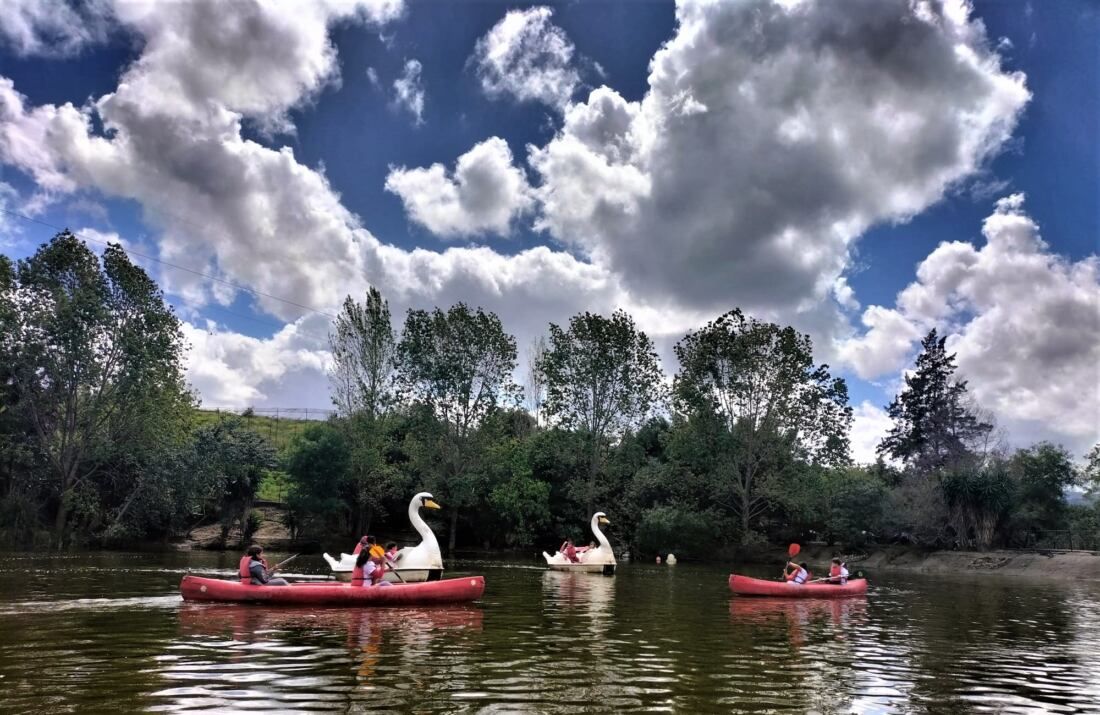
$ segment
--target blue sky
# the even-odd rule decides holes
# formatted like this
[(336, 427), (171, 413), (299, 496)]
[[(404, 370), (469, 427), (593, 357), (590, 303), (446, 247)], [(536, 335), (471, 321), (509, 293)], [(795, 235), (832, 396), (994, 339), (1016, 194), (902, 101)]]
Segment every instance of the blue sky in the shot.
[[(342, 296), (378, 284), (398, 311), (463, 300), (499, 311), (522, 345), (578, 310), (629, 309), (655, 340), (671, 372), (671, 345), (684, 332), (735, 306), (811, 333), (821, 357), (848, 379), (857, 415), (857, 449), (863, 457), (885, 425), (883, 411), (923, 332), (934, 326), (949, 335), (976, 399), (996, 416), (1011, 444), (1054, 438), (1080, 451), (1100, 438), (1100, 329), (1087, 316), (1100, 310), (1096, 257), (1100, 232), (1100, 11), (1090, 2), (932, 2), (927, 13), (903, 0), (879, 3), (743, 2), (426, 3), (379, 0), (292, 12), (276, 3), (60, 6), (25, 2), (0, 11), (0, 159), (2, 205), (42, 224), (7, 215), (0, 223), (2, 251), (22, 258), (64, 225), (103, 240), (116, 235), (135, 251), (329, 314)], [(158, 263), (147, 263), (188, 322), (191, 380), (207, 405), (327, 406), (324, 384), (326, 318)], [(403, 80), (416, 101), (397, 98)]]

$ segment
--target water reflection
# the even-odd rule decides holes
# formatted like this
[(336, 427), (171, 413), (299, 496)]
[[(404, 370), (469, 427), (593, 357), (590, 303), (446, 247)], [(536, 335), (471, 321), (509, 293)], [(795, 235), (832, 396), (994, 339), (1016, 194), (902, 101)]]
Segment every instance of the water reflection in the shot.
[(462, 660), (472, 655), (468, 636), (482, 631), (483, 613), (475, 607), (388, 609), (277, 609), (239, 605), (183, 604), (179, 609), (179, 636), (158, 659), (160, 675), (173, 685), (153, 694), (166, 702), (153, 709), (171, 711), (214, 708), (279, 709), (309, 701), (313, 708), (363, 702), (372, 706), (397, 707), (407, 703), (407, 690), (439, 687), (440, 671), (422, 668), (420, 664), (440, 656)]
[[(226, 569), (222, 555), (95, 555), (86, 561), (0, 558), (0, 681), (1, 712), (379, 710), (423, 713), (478, 712), (623, 712), (627, 711), (847, 713), (1000, 712), (1100, 712), (1100, 588), (1000, 580), (882, 575), (867, 598), (817, 601), (730, 598), (725, 569), (682, 564), (671, 570), (642, 564), (623, 565), (614, 577), (548, 571), (488, 562), (455, 565), (458, 570), (486, 573), (488, 590), (480, 605), (436, 609), (300, 609), (181, 603), (176, 590), (181, 569)], [(302, 573), (324, 573), (324, 563), (301, 557)]]

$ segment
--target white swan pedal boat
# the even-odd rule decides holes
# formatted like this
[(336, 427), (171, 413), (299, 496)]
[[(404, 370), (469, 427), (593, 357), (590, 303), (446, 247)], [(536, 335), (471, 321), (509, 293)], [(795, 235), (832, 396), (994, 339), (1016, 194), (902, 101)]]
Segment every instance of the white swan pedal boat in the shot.
[(605, 575), (613, 575), (616, 567), (616, 560), (611, 545), (601, 530), (600, 525), (610, 523), (603, 512), (597, 512), (592, 518), (590, 523), (591, 529), (598, 543), (596, 547), (577, 554), (578, 561), (572, 561), (560, 551), (551, 556), (548, 552), (543, 552), (543, 556), (549, 568), (553, 570), (578, 572), (601, 573)]
[[(384, 577), (384, 581), (411, 583), (440, 580), (444, 570), (440, 548), (436, 537), (419, 513), (420, 508), (441, 509), (429, 492), (422, 492), (413, 496), (409, 504), (408, 513), (410, 522), (422, 539), (419, 545), (403, 548), (398, 551), (394, 563), (388, 567)], [(338, 580), (350, 580), (357, 556), (353, 554), (341, 553), (339, 560), (326, 553), (322, 554)]]

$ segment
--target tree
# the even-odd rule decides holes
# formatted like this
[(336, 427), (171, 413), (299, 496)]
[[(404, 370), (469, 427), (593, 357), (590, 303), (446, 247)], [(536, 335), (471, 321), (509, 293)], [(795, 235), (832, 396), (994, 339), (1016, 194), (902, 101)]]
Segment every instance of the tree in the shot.
[(65, 541), (69, 515), (79, 494), (92, 488), (92, 481), (104, 465), (119, 457), (137, 458), (184, 420), (193, 403), (183, 384), (181, 362), (184, 345), (179, 322), (154, 282), (128, 259), (120, 245), (110, 244), (101, 261), (73, 234), (65, 230), (19, 265), (13, 303), (18, 311), (13, 329), (0, 338), (12, 362), (10, 377), (16, 400), (30, 425), (33, 444), (48, 466), (54, 510), (54, 540), (59, 549)]
[(225, 542), (234, 523), (239, 524), (242, 541), (249, 536), (249, 518), (260, 482), (265, 472), (277, 466), (276, 451), (265, 438), (245, 427), (242, 419), (234, 417), (204, 426), (196, 430), (190, 455), (187, 461), (187, 469), (198, 478), (203, 486), (205, 514), (217, 513), (221, 526), (221, 541)]
[(1078, 473), (1068, 452), (1062, 447), (1047, 443), (1041, 443), (1030, 448), (1018, 450), (1011, 460), (1011, 470), (1017, 482), (1017, 492), (1014, 504), (1018, 524), (1027, 531), (1061, 529), (1066, 522), (1067, 501), (1065, 491), (1078, 482)]
[(674, 392), (679, 409), (699, 422), (717, 418), (732, 441), (724, 468), (728, 473), (722, 491), (732, 497), (730, 506), (740, 520), (742, 538), (750, 538), (752, 526), (770, 505), (768, 482), (776, 478), (792, 456), (814, 464), (839, 466), (848, 462), (848, 438), (852, 417), (845, 381), (830, 376), (827, 365), (814, 366), (810, 338), (789, 327), (758, 321), (735, 309), (682, 339), (674, 348), (682, 368), (674, 380)]
[(945, 338), (939, 338), (934, 328), (922, 341), (922, 351), (917, 360), (915, 373), (905, 377), (906, 387), (886, 408), (894, 425), (878, 447), (878, 453), (905, 462), (921, 474), (929, 474), (944, 468), (957, 466), (971, 454), (972, 446), (992, 433), (992, 425), (979, 419), (966, 401), (967, 382), (952, 380), (955, 369), (955, 355), (946, 353)]
[(396, 398), (394, 387), (396, 344), (388, 304), (376, 288), (372, 287), (368, 291), (366, 303), (361, 306), (348, 295), (334, 324), (334, 332), (328, 335), (334, 362), (329, 374), (333, 400), (341, 416), (361, 413), (373, 418), (380, 416), (392, 405)]
[(470, 447), (470, 438), (484, 419), (500, 407), (518, 405), (522, 390), (512, 381), (517, 355), (515, 339), (505, 332), (497, 315), (480, 309), (472, 310), (462, 302), (443, 312), (437, 308), (430, 313), (422, 310), (410, 310), (397, 348), (400, 383), (412, 399), (429, 406), (443, 428), (440, 440), (429, 448), (437, 454), (451, 518), (448, 551), (453, 551), (460, 509), (476, 505), (479, 495), (470, 483), (472, 462), (475, 456)]
[(540, 335), (532, 341), (527, 352), (527, 367), (525, 391), (525, 396), (529, 410), (534, 418), (536, 426), (540, 424), (542, 408), (545, 399), (546, 385), (546, 378), (541, 366), (547, 350), (546, 341), (544, 337)]
[(579, 502), (585, 505), (585, 514), (592, 514), (597, 491), (596, 478), (606, 442), (629, 428), (642, 424), (662, 399), (662, 372), (652, 342), (645, 333), (637, 329), (632, 318), (625, 311), (617, 310), (609, 318), (587, 312), (571, 317), (567, 331), (554, 324), (549, 325), (550, 345), (539, 364), (546, 381), (546, 399), (542, 409), (548, 420), (564, 428), (579, 430), (588, 440), (586, 479), (581, 485)]

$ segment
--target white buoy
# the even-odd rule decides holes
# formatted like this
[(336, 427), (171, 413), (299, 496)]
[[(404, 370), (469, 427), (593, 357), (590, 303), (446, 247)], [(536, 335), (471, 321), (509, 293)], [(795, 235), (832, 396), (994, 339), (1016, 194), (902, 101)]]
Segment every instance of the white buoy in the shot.
[(675, 555), (670, 553), (667, 557), (666, 562), (669, 566), (676, 565), (677, 561)]

